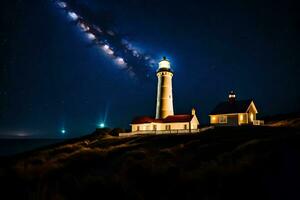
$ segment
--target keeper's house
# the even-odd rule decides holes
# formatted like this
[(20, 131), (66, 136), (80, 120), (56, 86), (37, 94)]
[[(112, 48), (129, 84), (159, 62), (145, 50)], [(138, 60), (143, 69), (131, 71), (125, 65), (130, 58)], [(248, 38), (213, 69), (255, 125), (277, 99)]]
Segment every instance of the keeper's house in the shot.
[(210, 125), (229, 126), (250, 125), (263, 125), (264, 121), (255, 119), (258, 112), (253, 100), (236, 100), (236, 96), (234, 92), (232, 90), (229, 94), (229, 98), (228, 101), (222, 102), (217, 105), (210, 114)]

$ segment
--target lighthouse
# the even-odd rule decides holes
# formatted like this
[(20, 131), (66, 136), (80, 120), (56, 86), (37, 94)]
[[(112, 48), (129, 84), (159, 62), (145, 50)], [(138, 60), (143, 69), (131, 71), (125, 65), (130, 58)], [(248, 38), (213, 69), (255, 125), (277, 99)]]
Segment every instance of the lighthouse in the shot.
[(170, 62), (164, 57), (158, 64), (159, 66), (156, 73), (158, 79), (157, 88), (156, 111), (155, 118), (151, 116), (139, 116), (134, 118), (130, 124), (131, 126), (131, 132), (127, 133), (119, 133), (119, 136), (127, 136), (139, 134), (166, 134), (176, 133), (174, 134), (183, 133), (195, 133), (200, 132), (198, 128), (199, 124), (195, 109), (192, 109), (192, 112), (185, 114), (174, 114), (173, 105), (172, 85), (172, 81), (173, 73), (171, 69)]
[(156, 114), (156, 119), (163, 119), (167, 117), (167, 116), (174, 115), (173, 104), (172, 85), (172, 81), (173, 73), (171, 69), (170, 62), (165, 58), (167, 57), (163, 57), (163, 58), (159, 63), (159, 67), (156, 74), (158, 79), (157, 89), (157, 93)]

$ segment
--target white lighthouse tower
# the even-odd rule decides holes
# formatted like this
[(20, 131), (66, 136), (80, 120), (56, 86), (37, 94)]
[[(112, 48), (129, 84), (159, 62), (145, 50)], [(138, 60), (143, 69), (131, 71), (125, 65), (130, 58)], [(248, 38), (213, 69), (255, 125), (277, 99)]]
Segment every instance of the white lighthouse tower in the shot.
[(139, 134), (162, 134), (169, 133), (167, 134), (176, 133), (195, 133), (199, 132), (198, 125), (199, 127), (199, 122), (197, 118), (195, 109), (192, 109), (192, 113), (184, 114), (174, 115), (173, 104), (172, 85), (172, 81), (173, 73), (171, 69), (170, 62), (164, 57), (159, 63), (158, 69), (156, 73), (158, 80), (157, 91), (156, 114), (155, 118), (147, 116), (140, 116), (133, 119), (131, 123), (131, 133), (119, 133), (119, 136), (127, 136)]
[(172, 85), (172, 81), (173, 73), (171, 69), (170, 62), (164, 57), (162, 58), (164, 59), (159, 62), (159, 67), (157, 71), (158, 82), (157, 89), (157, 94), (156, 115), (156, 119), (161, 119), (165, 118), (170, 115), (174, 115), (173, 104)]

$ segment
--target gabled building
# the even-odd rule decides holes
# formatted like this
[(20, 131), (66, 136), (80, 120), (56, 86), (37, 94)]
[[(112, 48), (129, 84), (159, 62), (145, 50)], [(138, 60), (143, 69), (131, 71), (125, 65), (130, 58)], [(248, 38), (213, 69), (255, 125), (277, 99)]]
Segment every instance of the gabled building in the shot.
[(138, 132), (141, 134), (149, 132), (150, 133), (174, 133), (193, 132), (198, 129), (199, 122), (196, 116), (195, 109), (192, 109), (192, 113), (190, 114), (174, 115), (170, 115), (164, 118), (155, 119), (155, 118), (145, 116), (141, 117), (138, 117), (133, 120), (131, 124), (131, 131), (134, 132)]
[(260, 120), (257, 120), (256, 117), (258, 111), (253, 100), (236, 100), (236, 96), (234, 92), (232, 90), (229, 94), (228, 101), (222, 102), (217, 105), (212, 111), (209, 116), (210, 116), (210, 124), (213, 125), (234, 126), (244, 125), (248, 124), (257, 125), (262, 125), (264, 121)]

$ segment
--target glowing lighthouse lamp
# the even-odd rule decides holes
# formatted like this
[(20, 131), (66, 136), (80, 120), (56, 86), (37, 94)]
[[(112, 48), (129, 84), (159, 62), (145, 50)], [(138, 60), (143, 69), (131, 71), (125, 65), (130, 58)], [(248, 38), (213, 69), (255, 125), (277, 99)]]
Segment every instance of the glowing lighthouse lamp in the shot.
[(159, 63), (159, 69), (170, 69), (171, 68), (170, 65), (169, 59), (168, 61), (166, 58), (167, 57), (163, 57), (163, 61), (162, 59)]

